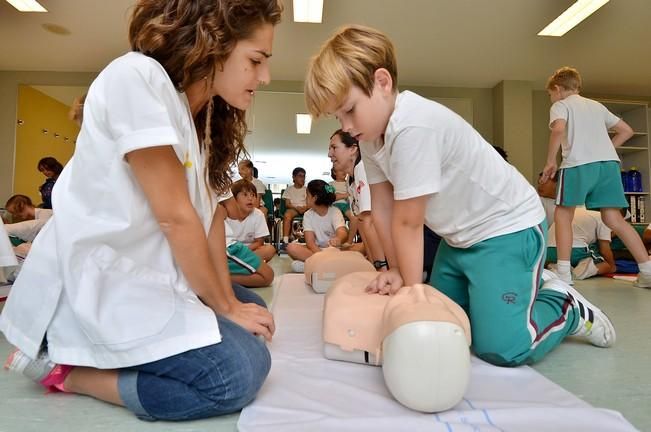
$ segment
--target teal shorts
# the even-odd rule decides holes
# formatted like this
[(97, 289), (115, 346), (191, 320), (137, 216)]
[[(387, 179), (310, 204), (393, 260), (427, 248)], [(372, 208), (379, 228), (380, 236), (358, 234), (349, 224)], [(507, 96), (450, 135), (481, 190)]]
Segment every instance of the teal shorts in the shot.
[[(588, 247), (573, 247), (571, 254), (570, 262), (572, 266), (576, 266), (579, 262), (586, 258), (590, 257), (596, 265), (596, 263), (604, 262), (606, 260), (598, 253), (598, 245), (593, 244)], [(549, 247), (547, 250), (547, 262), (553, 263), (557, 262), (557, 247)]]
[(621, 177), (620, 163), (616, 161), (606, 161), (604, 162), (595, 162), (559, 170), (558, 175), (557, 193), (556, 204), (567, 207), (573, 207), (585, 204), (586, 208), (592, 210), (598, 210), (604, 208), (628, 208), (628, 203), (625, 197)]
[(229, 274), (246, 275), (255, 274), (262, 264), (262, 259), (244, 244), (239, 241), (228, 246), (226, 253), (228, 261)]
[(350, 209), (350, 207), (348, 203), (346, 202), (336, 202), (332, 204), (336, 207), (339, 208), (343, 215), (346, 216), (346, 214)]

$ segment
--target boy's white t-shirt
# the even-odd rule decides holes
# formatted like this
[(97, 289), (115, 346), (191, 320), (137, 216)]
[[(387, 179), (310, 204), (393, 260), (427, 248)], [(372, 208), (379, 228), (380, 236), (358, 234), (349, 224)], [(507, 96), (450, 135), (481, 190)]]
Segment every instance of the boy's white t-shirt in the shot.
[(306, 188), (305, 186), (299, 189), (292, 185), (287, 188), (283, 194), (283, 198), (290, 200), (293, 206), (301, 207), (306, 205)]
[[(583, 207), (577, 207), (572, 224), (573, 236), (572, 248), (584, 248), (600, 240), (612, 242), (611, 229), (607, 227), (601, 218), (600, 212), (596, 211), (588, 210)], [(555, 224), (550, 227), (548, 235), (548, 247), (556, 247), (555, 232)]]
[(550, 126), (556, 119), (562, 119), (566, 121), (566, 134), (562, 139), (562, 160), (560, 168), (568, 168), (599, 161), (620, 161), (607, 131), (621, 120), (599, 102), (574, 94), (554, 103), (550, 109)]
[(160, 146), (170, 146), (183, 170), (191, 202), (208, 233), (217, 202), (207, 185), (203, 159), (186, 94), (178, 92), (162, 66), (153, 59), (140, 53), (130, 52), (112, 61), (98, 76), (90, 86), (84, 106), (84, 119), (73, 156), (57, 180), (52, 197), (55, 212), (36, 238), (0, 318), (0, 328), (8, 340), (32, 358), (36, 357), (46, 332), (50, 359), (59, 364), (80, 365), (104, 369), (122, 368), (147, 363), (222, 341), (215, 312), (201, 302), (186, 279), (178, 264), (142, 189), (124, 156), (131, 151)]
[[(335, 193), (338, 194), (348, 194), (347, 182), (345, 181), (332, 181), (328, 183), (335, 188)], [(336, 201), (334, 202), (341, 203), (348, 202), (348, 198), (344, 198)]]
[(329, 240), (335, 236), (336, 230), (340, 227), (345, 227), (345, 223), (344, 218), (340, 210), (336, 207), (330, 206), (326, 215), (325, 216), (321, 216), (312, 209), (305, 212), (303, 220), (303, 225), (304, 231), (310, 231), (314, 232), (316, 238), (316, 242), (319, 247), (327, 247)]
[(384, 146), (377, 142), (360, 143), (369, 183), (373, 184), (388, 181), (393, 185), (394, 200), (403, 200), (428, 195), (424, 222), (431, 229), (445, 239), (451, 247), (467, 248), (479, 242), (498, 236), (516, 232), (538, 225), (545, 219), (545, 214), (536, 191), (514, 167), (506, 162), (478, 132), (461, 117), (446, 107), (408, 91), (398, 94), (394, 111), (389, 120), (384, 137)]
[(371, 211), (371, 199), (370, 190), (363, 161), (360, 161), (354, 168), (354, 183), (348, 184), (349, 202), (352, 211), (354, 215), (359, 215), (364, 212)]
[(226, 218), (226, 223), (230, 229), (226, 229), (227, 237), (227, 244), (237, 241), (249, 245), (259, 238), (265, 237), (269, 235), (269, 232), (265, 217), (261, 210), (257, 209), (254, 209), (245, 219), (241, 221), (237, 219)]

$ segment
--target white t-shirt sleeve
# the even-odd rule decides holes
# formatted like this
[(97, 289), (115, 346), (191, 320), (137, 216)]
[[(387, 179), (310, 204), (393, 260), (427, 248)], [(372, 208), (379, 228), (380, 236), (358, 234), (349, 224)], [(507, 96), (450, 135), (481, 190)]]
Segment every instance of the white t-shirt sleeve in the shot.
[(310, 231), (314, 232), (315, 228), (314, 229), (313, 218), (313, 211), (310, 209), (304, 213), (303, 221), (303, 225), (304, 231)]
[(124, 64), (116, 65), (109, 71), (105, 81), (105, 113), (108, 129), (117, 143), (120, 153), (124, 155), (136, 149), (166, 145), (175, 146), (181, 143), (179, 134), (171, 119), (169, 109), (161, 95), (163, 89), (168, 90), (171, 84), (161, 67), (150, 61), (144, 60), (136, 64)]
[(597, 230), (597, 239), (612, 242), (611, 229), (607, 227), (604, 222), (600, 220), (598, 221)]
[(615, 126), (620, 120), (621, 119), (609, 111), (606, 107), (602, 105), (604, 113), (604, 122), (606, 125), (608, 129), (609, 129)]
[(558, 101), (551, 105), (550, 112), (550, 116), (549, 125), (550, 127), (555, 120), (560, 119), (567, 121), (569, 117), (569, 110), (567, 106), (562, 101)]
[(358, 202), (358, 212), (360, 213), (368, 211), (371, 211), (371, 201), (370, 188), (368, 182), (364, 163), (360, 162), (359, 164), (355, 166), (354, 172), (355, 174), (355, 178), (353, 186), (356, 190)]
[(436, 132), (430, 129), (413, 127), (405, 129), (398, 134), (394, 140), (391, 151), (390, 162), (391, 176), (395, 200), (403, 200), (432, 194), (441, 190), (441, 157), (439, 153), (441, 148)]
[(264, 215), (261, 210), (255, 208), (250, 216), (254, 219), (254, 236), (257, 240), (257, 238), (265, 237), (269, 235), (269, 231)]

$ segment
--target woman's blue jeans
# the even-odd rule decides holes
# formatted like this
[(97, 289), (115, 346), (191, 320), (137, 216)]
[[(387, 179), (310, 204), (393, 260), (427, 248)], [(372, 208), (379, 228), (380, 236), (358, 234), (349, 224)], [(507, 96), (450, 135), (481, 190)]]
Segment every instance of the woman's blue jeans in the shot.
[[(265, 380), (271, 365), (270, 354), (264, 343), (245, 329), (224, 317), (217, 316), (222, 339), (220, 343), (189, 351), (157, 361), (120, 370), (118, 380), (119, 395), (128, 409), (144, 420), (186, 420), (210, 417), (235, 412), (241, 409), (253, 399)], [(258, 295), (243, 287), (233, 283), (234, 294), (241, 302), (248, 303), (252, 302), (266, 307), (265, 303)]]

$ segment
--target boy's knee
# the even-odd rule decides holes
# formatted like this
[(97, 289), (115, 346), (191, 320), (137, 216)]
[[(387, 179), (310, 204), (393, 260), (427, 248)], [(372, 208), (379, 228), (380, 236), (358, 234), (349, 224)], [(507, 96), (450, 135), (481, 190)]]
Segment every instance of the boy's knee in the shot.
[(515, 345), (512, 341), (502, 341), (498, 340), (490, 341), (478, 341), (473, 339), (472, 350), (479, 358), (493, 365), (504, 367), (512, 367), (519, 366), (525, 363), (527, 357), (522, 355), (522, 352), (518, 352)]

